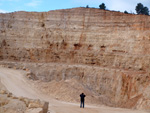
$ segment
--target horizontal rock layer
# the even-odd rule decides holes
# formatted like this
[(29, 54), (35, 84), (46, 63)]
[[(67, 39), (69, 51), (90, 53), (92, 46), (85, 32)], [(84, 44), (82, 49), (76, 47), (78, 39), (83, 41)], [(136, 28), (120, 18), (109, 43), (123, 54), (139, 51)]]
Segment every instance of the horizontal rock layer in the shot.
[[(60, 10), (45, 12), (17, 12), (5, 14), (0, 14), (0, 60), (15, 61), (29, 62), (42, 63), (50, 63), (52, 62), (57, 63), (76, 64), (78, 67), (73, 67), (68, 71), (64, 65), (60, 71), (55, 69), (55, 75), (59, 75), (57, 73), (62, 71), (68, 76), (84, 75), (84, 73), (85, 78), (81, 78), (82, 82), (93, 89), (102, 94), (111, 98), (115, 102), (131, 102), (128, 105), (135, 107), (135, 103), (138, 103), (138, 108), (145, 109), (149, 109), (143, 105), (148, 105), (149, 99), (150, 98), (147, 94), (149, 85), (150, 76), (149, 72), (150, 64), (150, 43), (150, 16), (125, 14), (124, 13), (108, 11), (98, 9), (86, 8), (76, 8), (72, 9)], [(50, 73), (46, 74), (42, 74), (47, 81), (46, 76), (54, 79), (53, 74)], [(85, 65), (84, 68), (77, 65)], [(87, 64), (90, 68), (85, 68)], [(125, 103), (122, 107), (127, 107)], [(36, 75), (40, 78), (40, 74)], [(53, 72), (53, 67), (50, 71)], [(69, 74), (74, 73), (76, 74)]]
[(59, 10), (39, 13), (35, 12), (17, 12), (6, 14), (0, 14), (0, 47), (1, 45), (0, 54), (0, 58), (3, 59), (23, 61), (42, 62), (63, 62), (67, 63), (94, 64), (100, 66), (106, 66), (118, 68), (138, 70), (146, 70), (147, 67), (149, 67), (150, 57), (149, 58), (150, 46), (150, 16), (125, 14), (118, 12), (113, 12), (96, 9), (78, 8), (73, 9)]

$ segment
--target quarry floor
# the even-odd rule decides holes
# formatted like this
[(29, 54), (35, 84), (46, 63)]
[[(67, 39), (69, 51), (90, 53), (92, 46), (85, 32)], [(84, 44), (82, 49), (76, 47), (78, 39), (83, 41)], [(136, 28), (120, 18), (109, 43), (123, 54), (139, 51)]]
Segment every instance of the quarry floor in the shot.
[(145, 111), (132, 110), (119, 108), (108, 107), (103, 105), (85, 105), (85, 108), (79, 108), (79, 103), (71, 103), (58, 100), (48, 96), (42, 93), (37, 89), (34, 86), (34, 81), (27, 79), (24, 75), (25, 71), (18, 70), (5, 68), (4, 67), (0, 67), (0, 79), (2, 83), (7, 89), (8, 91), (12, 92), (15, 96), (22, 97), (26, 97), (32, 99), (38, 99), (46, 101), (50, 102), (49, 103), (49, 113), (149, 113)]

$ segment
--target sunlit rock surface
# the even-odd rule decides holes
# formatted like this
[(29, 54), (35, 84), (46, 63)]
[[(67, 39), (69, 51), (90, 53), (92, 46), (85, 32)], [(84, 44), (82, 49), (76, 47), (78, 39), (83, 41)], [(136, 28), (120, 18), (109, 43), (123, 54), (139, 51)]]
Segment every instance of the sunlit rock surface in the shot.
[[(35, 64), (17, 64), (23, 66), (30, 67), (37, 78), (47, 82), (54, 80), (61, 80), (73, 78), (75, 77), (78, 81), (99, 95), (102, 95), (108, 99), (102, 103), (112, 106), (116, 106), (129, 108), (146, 109), (150, 108), (150, 32), (150, 16), (126, 14), (118, 12), (108, 11), (98, 9), (86, 8), (74, 8), (72, 9), (58, 10), (46, 12), (17, 12), (5, 14), (0, 14), (0, 55), (1, 65), (3, 61), (12, 62), (33, 63)], [(43, 65), (37, 64), (35, 63), (40, 63)]]

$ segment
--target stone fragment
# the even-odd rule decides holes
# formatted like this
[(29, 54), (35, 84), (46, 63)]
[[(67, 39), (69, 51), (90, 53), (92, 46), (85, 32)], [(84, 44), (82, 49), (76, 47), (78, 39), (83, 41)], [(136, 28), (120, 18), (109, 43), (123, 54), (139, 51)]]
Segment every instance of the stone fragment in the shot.
[(28, 109), (24, 112), (27, 113), (44, 113), (42, 108), (30, 108), (32, 109)]
[(8, 97), (12, 97), (13, 96), (12, 93), (8, 93), (7, 96)]
[(0, 94), (7, 94), (7, 91), (3, 90), (0, 90)]

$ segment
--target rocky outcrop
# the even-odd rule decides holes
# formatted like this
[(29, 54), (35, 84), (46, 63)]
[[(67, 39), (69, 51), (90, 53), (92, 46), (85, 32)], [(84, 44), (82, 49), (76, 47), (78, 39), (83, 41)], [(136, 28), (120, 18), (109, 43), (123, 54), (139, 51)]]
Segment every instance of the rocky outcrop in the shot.
[(135, 70), (145, 70), (146, 72), (146, 67), (149, 67), (149, 51), (150, 27), (150, 16), (139, 15), (123, 14), (125, 13), (107, 11), (103, 10), (87, 8), (76, 8), (74, 9), (58, 10), (54, 11), (44, 12), (39, 13), (35, 12), (17, 12), (6, 14), (0, 14), (0, 27), (1, 37), (0, 44), (1, 48), (0, 53), (1, 59), (4, 59), (16, 61), (46, 62), (62, 62), (67, 63), (88, 64), (106, 67)]
[[(6, 14), (0, 14), (0, 59), (6, 61), (33, 62), (36, 66), (30, 64), (26, 66), (33, 70), (30, 78), (39, 79), (48, 82), (55, 79), (56, 80), (69, 79), (74, 77), (89, 88), (101, 95), (103, 95), (111, 101), (106, 103), (112, 103), (112, 105), (122, 107), (144, 109), (149, 109), (149, 102), (150, 98), (149, 94), (150, 80), (150, 58), (149, 54), (150, 50), (150, 16), (125, 14), (124, 13), (108, 11), (98, 9), (86, 8), (75, 8), (73, 9), (60, 10), (45, 12), (17, 12)], [(42, 65), (36, 64), (37, 63), (41, 63)], [(47, 62), (48, 64), (42, 64)]]
[(48, 104), (50, 103), (43, 101), (30, 99), (23, 97), (17, 97), (12, 94), (13, 93), (8, 92), (5, 88), (1, 83), (0, 81), (0, 109), (1, 113), (47, 113), (48, 109)]
[[(143, 109), (149, 109), (149, 103), (148, 105), (149, 97), (149, 77), (145, 72), (139, 71), (133, 71), (107, 68), (95, 66), (79, 65), (72, 65), (56, 63), (31, 63), (1, 62), (1, 63), (3, 67), (7, 67), (15, 69), (24, 69), (27, 71), (26, 74), (27, 78), (34, 80), (40, 80), (36, 86), (40, 90), (46, 94), (55, 98), (58, 99), (66, 101), (74, 102), (78, 102), (78, 96), (81, 92), (85, 92), (87, 95), (86, 99), (87, 97), (86, 103), (91, 103), (104, 104), (109, 106), (118, 107), (130, 108)], [(32, 75), (29, 76), (30, 73), (34, 73), (34, 74), (33, 78)], [(35, 74), (38, 79), (34, 79)], [(39, 82), (42, 80), (44, 83)]]
[(43, 102), (39, 100), (34, 100), (22, 97), (16, 97), (13, 95), (9, 93), (1, 91), (0, 94), (0, 111), (3, 113), (47, 113), (48, 109), (48, 104), (47, 102)]

